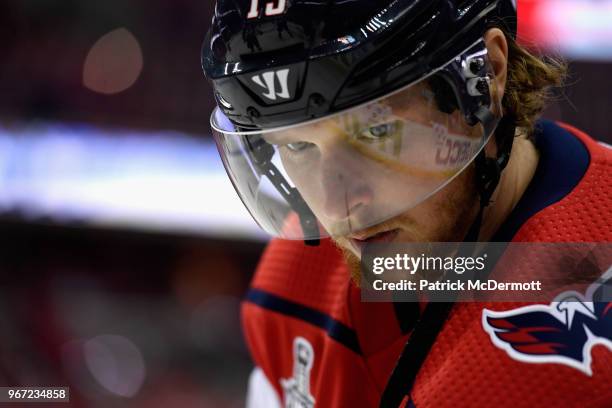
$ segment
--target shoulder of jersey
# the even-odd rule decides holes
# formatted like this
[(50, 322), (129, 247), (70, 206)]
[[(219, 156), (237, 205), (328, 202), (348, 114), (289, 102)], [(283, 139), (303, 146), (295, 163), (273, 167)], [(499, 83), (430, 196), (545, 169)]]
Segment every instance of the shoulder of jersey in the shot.
[(305, 306), (330, 314), (337, 309), (337, 302), (348, 289), (349, 281), (349, 273), (340, 250), (329, 239), (321, 240), (321, 244), (316, 247), (308, 247), (301, 241), (293, 241), (276, 239), (271, 241), (263, 255), (251, 285), (252, 289), (261, 289), (270, 294), (291, 300)]
[[(512, 241), (545, 242), (607, 242), (612, 241), (612, 190), (612, 147), (595, 140), (579, 129), (563, 123), (556, 123), (561, 131), (567, 131), (583, 144), (587, 154), (587, 161), (586, 170), (577, 175), (579, 179), (564, 196), (534, 214), (520, 229), (514, 237)], [(551, 168), (561, 168), (574, 165), (571, 163), (555, 163)], [(539, 186), (554, 189), (554, 186)], [(555, 178), (550, 176), (549, 181)], [(557, 182), (563, 183), (564, 179)]]

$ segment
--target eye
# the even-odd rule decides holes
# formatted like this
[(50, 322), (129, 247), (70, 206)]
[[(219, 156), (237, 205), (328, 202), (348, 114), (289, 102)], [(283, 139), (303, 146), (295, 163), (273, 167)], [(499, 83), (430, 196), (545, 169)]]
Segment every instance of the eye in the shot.
[(360, 137), (369, 141), (378, 141), (387, 137), (394, 135), (397, 127), (395, 122), (386, 123), (378, 125), (367, 128), (360, 134)]
[(291, 143), (284, 145), (286, 148), (293, 152), (301, 152), (314, 146), (314, 144), (306, 142), (297, 142), (295, 143)]

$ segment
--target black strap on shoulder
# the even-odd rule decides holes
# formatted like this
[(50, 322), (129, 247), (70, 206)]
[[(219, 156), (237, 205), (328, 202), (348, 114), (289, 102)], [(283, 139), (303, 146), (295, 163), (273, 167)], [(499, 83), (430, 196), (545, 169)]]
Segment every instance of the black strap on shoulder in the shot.
[(454, 303), (431, 303), (427, 307), (418, 322), (403, 350), (384, 391), (379, 406), (382, 408), (397, 408), (408, 393), (438, 334), (445, 323)]
[[(384, 408), (397, 408), (409, 392), (439, 333), (442, 329), (455, 303), (456, 293), (443, 292), (445, 302), (436, 302), (433, 297), (416, 323), (408, 340), (404, 347), (383, 393), (379, 407)], [(476, 219), (465, 238), (465, 243), (460, 251), (474, 255), (476, 244), (468, 244), (476, 242), (480, 228), (482, 217), (483, 208), (482, 206)]]

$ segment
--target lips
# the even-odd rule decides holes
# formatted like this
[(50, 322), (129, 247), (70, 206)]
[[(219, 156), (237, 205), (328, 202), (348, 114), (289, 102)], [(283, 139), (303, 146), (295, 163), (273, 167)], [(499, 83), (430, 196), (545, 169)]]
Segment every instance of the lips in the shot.
[(387, 243), (391, 242), (396, 238), (399, 233), (399, 229), (393, 229), (395, 230), (385, 231), (374, 235), (366, 236), (354, 236), (350, 239), (356, 247), (357, 247), (362, 253), (366, 245), (376, 243)]

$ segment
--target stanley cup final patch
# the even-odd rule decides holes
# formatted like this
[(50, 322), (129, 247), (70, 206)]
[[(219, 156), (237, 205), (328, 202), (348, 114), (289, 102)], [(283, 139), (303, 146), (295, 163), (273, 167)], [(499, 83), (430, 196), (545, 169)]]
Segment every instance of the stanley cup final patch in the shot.
[(293, 357), (294, 355), (293, 376), (290, 378), (280, 380), (284, 391), (284, 408), (313, 408), (315, 404), (315, 400), (310, 391), (310, 375), (314, 360), (314, 353), (312, 345), (305, 339), (301, 337), (295, 337), (293, 345)]

